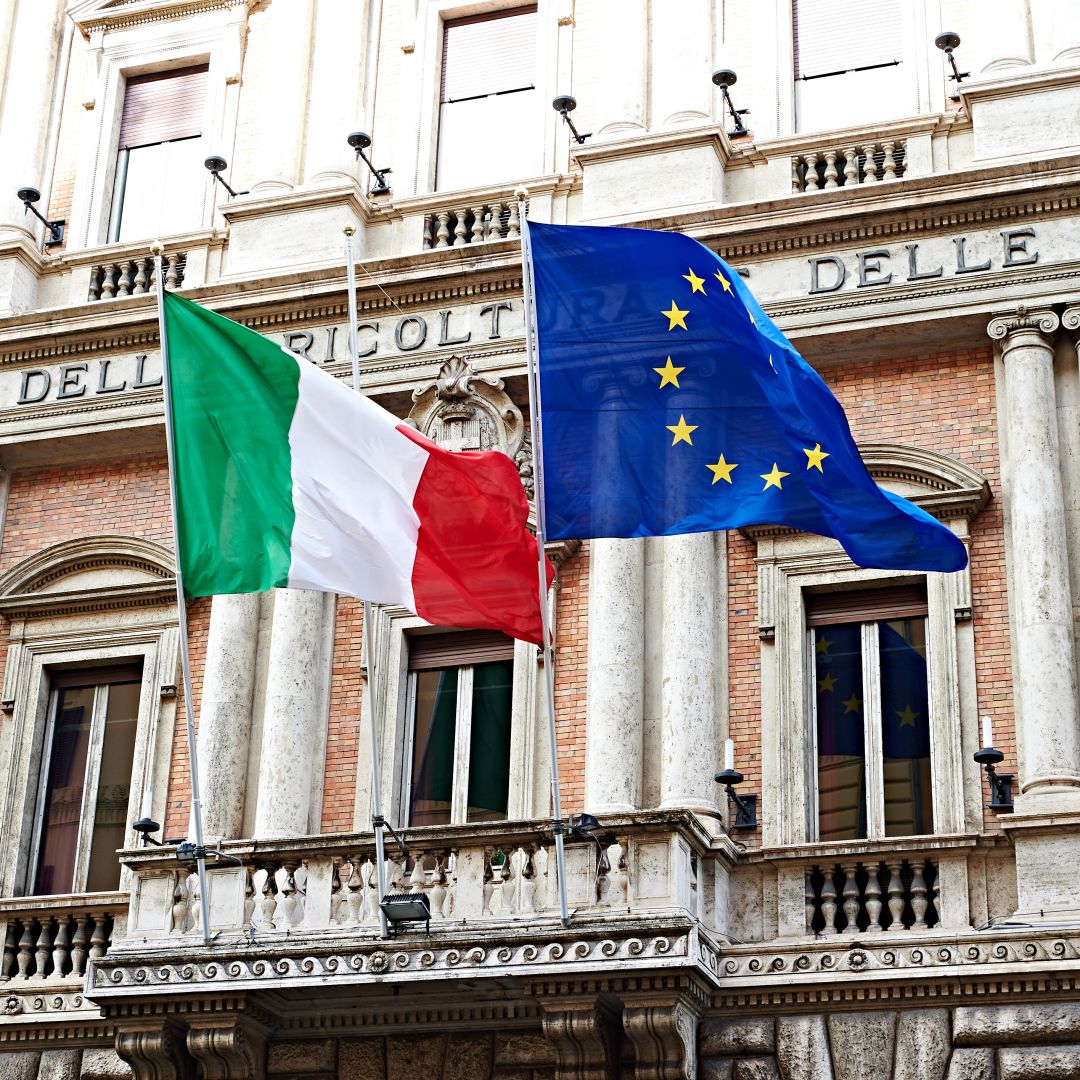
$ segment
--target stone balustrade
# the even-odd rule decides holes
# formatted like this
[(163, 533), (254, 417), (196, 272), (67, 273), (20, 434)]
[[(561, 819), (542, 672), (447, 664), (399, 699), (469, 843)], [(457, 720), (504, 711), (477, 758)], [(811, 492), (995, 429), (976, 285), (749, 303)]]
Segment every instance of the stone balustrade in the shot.
[[(143, 294), (153, 291), (157, 285), (154, 260), (149, 254), (95, 264), (90, 269), (88, 300), (93, 301)], [(187, 263), (186, 252), (172, 252), (163, 256), (163, 267), (166, 286), (171, 290), (182, 286)]]
[(885, 141), (853, 142), (836, 147), (809, 150), (791, 155), (791, 188), (794, 193), (803, 193), (871, 183), (892, 181), (903, 177), (907, 169), (906, 139), (885, 140)]
[(475, 204), (436, 210), (429, 213), (423, 218), (423, 249), (438, 249), (490, 242), (506, 239), (516, 239), (520, 237), (519, 203), (511, 197), (481, 201)]
[(868, 858), (864, 860), (851, 859), (838, 863), (825, 863), (807, 868), (805, 874), (806, 928), (808, 933), (830, 935), (885, 931), (926, 930), (938, 924), (938, 868), (932, 859), (898, 858)]

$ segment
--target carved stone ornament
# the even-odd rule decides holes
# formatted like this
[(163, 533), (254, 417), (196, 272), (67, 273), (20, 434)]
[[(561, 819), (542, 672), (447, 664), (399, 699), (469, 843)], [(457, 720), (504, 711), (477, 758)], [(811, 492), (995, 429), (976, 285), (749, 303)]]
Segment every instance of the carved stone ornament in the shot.
[(25, 1008), (23, 1001), (18, 994), (11, 992), (7, 996), (4, 1002), (3, 1010), (6, 1015), (17, 1015), (23, 1012)]
[(544, 1002), (542, 1022), (544, 1034), (555, 1050), (557, 1064), (556, 1077), (560, 1080), (612, 1080), (619, 1075), (619, 1040), (617, 1012), (603, 1000), (591, 1001)]
[(1023, 330), (1046, 336), (1051, 335), (1059, 326), (1058, 316), (1052, 311), (1046, 309), (1038, 310), (1030, 310), (1024, 305), (1019, 305), (1015, 310), (994, 315), (987, 327), (987, 332), (991, 339), (1008, 343), (1010, 336)]
[(206, 1080), (243, 1080), (264, 1075), (266, 1058), (266, 1032), (261, 1026), (237, 1016), (230, 1022), (219, 1016), (205, 1019), (195, 1018), (190, 1019), (186, 1040), (188, 1051), (201, 1067), (201, 1076)]
[(115, 1047), (118, 1056), (132, 1068), (136, 1080), (188, 1080), (192, 1073), (191, 1062), (184, 1047), (182, 1036), (170, 1025), (161, 1026), (161, 1022), (148, 1021), (137, 1025), (119, 1027), (116, 1034)]
[(695, 1080), (698, 1074), (696, 1055), (698, 1015), (682, 1001), (668, 1004), (652, 1004), (639, 1007), (625, 1007), (623, 1015), (623, 1028), (635, 1048), (635, 1080)]
[(405, 421), (446, 449), (458, 451), (499, 450), (516, 462), (527, 496), (533, 496), (532, 448), (521, 411), (506, 393), (503, 379), (482, 375), (461, 357), (453, 355), (443, 364), (435, 380), (413, 391), (413, 405)]

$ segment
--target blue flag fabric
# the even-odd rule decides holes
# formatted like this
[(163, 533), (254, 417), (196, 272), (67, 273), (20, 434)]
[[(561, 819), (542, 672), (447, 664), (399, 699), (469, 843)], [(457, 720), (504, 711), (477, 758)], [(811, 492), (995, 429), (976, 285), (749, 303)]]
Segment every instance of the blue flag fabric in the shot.
[(878, 487), (861, 461), (842, 409), (825, 384), (768, 317), (740, 279), (712, 250), (681, 234), (617, 228), (531, 224), (529, 228), (535, 284), (547, 534), (550, 539), (668, 535), (768, 524), (784, 525), (836, 538), (856, 564), (877, 568), (953, 571), (966, 566), (966, 548), (948, 529), (913, 504)]
[(923, 655), (887, 622), (879, 625), (884, 758), (930, 758), (929, 704), (927, 664)]

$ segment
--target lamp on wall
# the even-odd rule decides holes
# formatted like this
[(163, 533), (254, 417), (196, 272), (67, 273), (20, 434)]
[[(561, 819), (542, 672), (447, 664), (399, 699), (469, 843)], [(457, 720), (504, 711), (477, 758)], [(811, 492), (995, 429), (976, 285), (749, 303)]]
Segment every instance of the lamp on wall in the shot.
[(975, 761), (985, 768), (991, 800), (986, 806), (997, 813), (1011, 813), (1014, 809), (1012, 788), (1013, 774), (997, 773), (994, 767), (1003, 760), (1004, 754), (992, 746), (991, 718), (985, 715), (982, 719), (982, 736), (983, 748), (975, 752), (973, 756)]
[(969, 72), (962, 73), (958, 70), (953, 51), (960, 43), (960, 36), (953, 31), (942, 31), (935, 39), (935, 46), (944, 52), (951, 67), (952, 73), (950, 77), (955, 83), (954, 91), (950, 99), (955, 102), (960, 101), (959, 84), (964, 78), (969, 77)]
[(559, 95), (552, 102), (553, 109), (558, 112), (571, 131), (574, 139), (578, 145), (583, 144), (593, 133), (579, 133), (569, 114), (576, 109), (577, 105), (576, 99), (570, 95)]
[(249, 194), (249, 191), (238, 192), (233, 190), (226, 180), (219, 174), (228, 167), (227, 160), (217, 154), (206, 158), (204, 162), (204, 167), (211, 172), (213, 179), (221, 184), (228, 192), (233, 197)]
[(389, 194), (390, 188), (386, 181), (385, 176), (393, 170), (389, 168), (376, 169), (364, 152), (371, 144), (371, 138), (366, 132), (356, 131), (347, 136), (347, 142), (355, 151), (357, 160), (362, 159), (374, 176), (376, 181), (375, 186), (370, 190), (369, 195), (378, 196)]
[(163, 846), (161, 842), (155, 839), (151, 834), (160, 831), (161, 825), (144, 814), (142, 818), (132, 823), (131, 828), (140, 835), (143, 846), (148, 844), (156, 846)]
[(743, 122), (742, 117), (749, 113), (749, 109), (736, 110), (729, 95), (729, 88), (737, 83), (737, 75), (732, 69), (719, 69), (712, 74), (712, 80), (713, 84), (720, 87), (726, 105), (732, 117), (734, 128), (726, 133), (731, 137), (746, 135), (748, 131)]
[(46, 227), (48, 231), (45, 241), (46, 246), (62, 243), (64, 234), (64, 219), (50, 221), (39, 212), (33, 204), (39, 201), (41, 197), (40, 190), (29, 186), (20, 188), (17, 192), (17, 196), (24, 205), (24, 210), (32, 212)]
[(730, 804), (734, 804), (735, 810), (734, 818), (729, 828), (736, 829), (752, 829), (757, 827), (757, 794), (741, 795), (734, 789), (745, 780), (744, 775), (734, 768), (734, 742), (727, 738), (725, 745), (725, 769), (715, 775), (715, 781), (724, 786)]

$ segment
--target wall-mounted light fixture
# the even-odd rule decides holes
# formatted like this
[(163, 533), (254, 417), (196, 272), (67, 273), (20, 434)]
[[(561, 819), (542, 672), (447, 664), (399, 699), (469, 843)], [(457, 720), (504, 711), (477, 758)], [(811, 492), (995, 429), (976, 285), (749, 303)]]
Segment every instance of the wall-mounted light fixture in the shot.
[(958, 70), (953, 51), (960, 43), (960, 36), (953, 31), (943, 31), (935, 39), (935, 46), (944, 52), (951, 67), (952, 73), (950, 77), (955, 84), (951, 100), (955, 102), (960, 102), (959, 85), (962, 80), (970, 76), (969, 72), (962, 73)]
[(366, 132), (356, 131), (348, 135), (347, 142), (355, 151), (357, 160), (363, 160), (375, 178), (375, 186), (370, 190), (369, 195), (378, 196), (389, 194), (390, 188), (385, 179), (385, 175), (393, 171), (389, 168), (376, 169), (364, 152), (371, 144), (371, 138)]
[(249, 194), (249, 190), (240, 192), (234, 191), (227, 181), (220, 175), (228, 166), (227, 160), (217, 154), (206, 158), (204, 162), (204, 166), (211, 174), (214, 180), (222, 185), (232, 197)]
[(577, 105), (576, 99), (570, 95), (560, 95), (553, 100), (552, 105), (553, 109), (558, 112), (571, 131), (575, 142), (579, 145), (583, 144), (593, 133), (579, 133), (569, 114), (576, 109)]
[(715, 775), (715, 781), (724, 786), (730, 805), (734, 804), (735, 812), (733, 820), (729, 817), (731, 829), (751, 829), (757, 827), (757, 794), (741, 795), (734, 789), (745, 780), (744, 775), (734, 768), (734, 742), (727, 738), (725, 746), (725, 769)]
[(41, 197), (40, 190), (29, 186), (20, 188), (17, 192), (17, 197), (22, 201), (25, 211), (30, 211), (46, 226), (48, 233), (45, 239), (45, 246), (62, 243), (64, 234), (64, 219), (50, 221), (39, 212), (33, 204), (39, 201)]
[(131, 828), (140, 835), (143, 846), (150, 844), (156, 846), (163, 846), (161, 842), (155, 839), (151, 834), (160, 831), (161, 825), (147, 816), (145, 816), (132, 823)]
[(982, 739), (984, 746), (973, 755), (975, 761), (985, 768), (991, 800), (986, 806), (998, 813), (1011, 813), (1014, 809), (1012, 787), (1014, 774), (997, 773), (994, 767), (1003, 760), (1004, 754), (992, 746), (991, 718), (985, 715), (982, 719)]
[(737, 74), (731, 69), (719, 69), (712, 74), (712, 82), (721, 89), (725, 103), (731, 115), (734, 127), (726, 133), (731, 137), (746, 135), (748, 131), (743, 122), (742, 117), (749, 113), (749, 109), (736, 110), (729, 94), (729, 88), (737, 83)]

